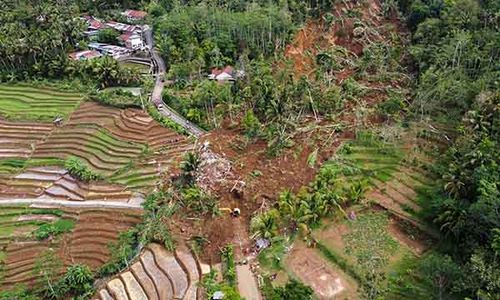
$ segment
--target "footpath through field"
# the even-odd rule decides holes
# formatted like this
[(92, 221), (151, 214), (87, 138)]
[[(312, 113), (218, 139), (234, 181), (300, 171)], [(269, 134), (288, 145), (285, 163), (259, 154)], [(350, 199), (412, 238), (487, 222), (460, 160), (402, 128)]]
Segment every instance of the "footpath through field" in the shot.
[(255, 277), (250, 268), (249, 264), (244, 265), (240, 265), (236, 266), (236, 270), (238, 281), (238, 290), (240, 294), (244, 299), (249, 300), (261, 300), (261, 298), (257, 282)]
[(60, 207), (83, 208), (115, 208), (142, 209), (141, 202), (130, 202), (126, 203), (122, 202), (92, 200), (84, 201), (74, 201), (64, 200), (36, 198), (16, 198), (14, 199), (10, 199), (0, 200), (0, 206), (26, 205), (45, 207)]

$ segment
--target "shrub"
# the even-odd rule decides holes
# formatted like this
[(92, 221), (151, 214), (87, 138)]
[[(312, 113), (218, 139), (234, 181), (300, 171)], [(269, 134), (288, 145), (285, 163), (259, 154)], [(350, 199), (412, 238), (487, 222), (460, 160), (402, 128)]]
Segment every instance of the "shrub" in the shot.
[(218, 214), (218, 204), (217, 200), (209, 195), (201, 189), (197, 187), (190, 187), (182, 190), (182, 205), (189, 210), (194, 212), (200, 215), (205, 215), (209, 213), (213, 216)]
[(243, 120), (242, 119), (242, 124), (245, 131), (245, 135), (249, 137), (250, 138), (258, 137), (261, 133), (261, 124), (257, 117), (254, 114), (252, 110), (248, 110)]
[(279, 287), (274, 289), (274, 298), (271, 298), (276, 300), (280, 299), (293, 300), (304, 300), (313, 299), (313, 291), (311, 287), (307, 286), (300, 282), (292, 278), (284, 287)]
[(132, 93), (126, 90), (120, 89), (115, 89), (113, 90), (107, 90), (96, 92), (91, 93), (89, 96), (90, 100), (96, 101), (105, 105), (112, 106), (120, 108), (137, 107), (141, 107), (141, 98), (132, 94)]
[(70, 220), (59, 219), (53, 223), (43, 224), (37, 229), (33, 232), (34, 235), (37, 240), (43, 240), (49, 237), (50, 236), (56, 236), (61, 234), (64, 233), (72, 231), (74, 227), (74, 222)]
[(77, 264), (68, 267), (65, 274), (57, 284), (61, 290), (65, 295), (69, 295), (80, 296), (75, 299), (84, 299), (88, 298), (92, 296), (94, 292), (93, 285), (94, 278), (92, 272), (89, 267), (85, 265), (81, 265)]
[(222, 260), (224, 264), (223, 276), (229, 286), (236, 287), (237, 283), (236, 271), (236, 267), (234, 259), (234, 250), (232, 245), (227, 245), (227, 246), (223, 248), (221, 252)]
[(3, 300), (10, 300), (14, 299), (19, 300), (37, 300), (42, 299), (37, 296), (32, 294), (24, 285), (16, 285), (13, 289), (6, 291), (0, 291), (0, 299)]
[(224, 299), (229, 300), (241, 300), (241, 296), (237, 292), (236, 288), (223, 283), (218, 283), (216, 279), (218, 274), (212, 269), (210, 273), (204, 276), (202, 281), (200, 285), (205, 292), (205, 298), (212, 299), (213, 294), (218, 291), (222, 291), (224, 294)]
[(102, 180), (103, 176), (100, 174), (98, 174), (91, 170), (87, 165), (77, 158), (75, 157), (71, 157), (65, 161), (65, 168), (69, 171), (70, 175), (85, 182), (93, 181), (98, 180)]
[(136, 229), (131, 229), (127, 231), (120, 233), (118, 241), (109, 243), (108, 246), (111, 256), (110, 260), (99, 269), (98, 273), (102, 276), (111, 275), (116, 273), (120, 271), (127, 266), (130, 259), (135, 255), (136, 251), (136, 247), (138, 243), (138, 237)]
[(393, 94), (385, 101), (381, 103), (377, 106), (377, 108), (382, 114), (390, 116), (395, 116), (399, 114), (408, 110), (408, 104), (402, 94)]

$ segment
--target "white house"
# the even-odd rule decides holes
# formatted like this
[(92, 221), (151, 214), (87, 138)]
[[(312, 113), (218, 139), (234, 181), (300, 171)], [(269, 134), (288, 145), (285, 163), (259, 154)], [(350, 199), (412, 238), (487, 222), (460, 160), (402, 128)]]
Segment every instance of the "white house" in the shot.
[(119, 38), (125, 46), (127, 48), (133, 50), (139, 50), (144, 48), (143, 38), (139, 35), (134, 33), (125, 33), (127, 34), (122, 34)]
[(211, 74), (208, 75), (208, 79), (212, 80), (216, 80), (220, 82), (223, 82), (234, 81), (239, 78), (244, 76), (244, 72), (240, 70), (236, 70), (231, 66), (227, 66), (223, 69), (218, 69), (216, 68), (212, 69)]
[(91, 43), (87, 46), (91, 49), (98, 51), (103, 54), (106, 55), (111, 56), (116, 59), (130, 54), (131, 50), (123, 47), (113, 45), (98, 43)]

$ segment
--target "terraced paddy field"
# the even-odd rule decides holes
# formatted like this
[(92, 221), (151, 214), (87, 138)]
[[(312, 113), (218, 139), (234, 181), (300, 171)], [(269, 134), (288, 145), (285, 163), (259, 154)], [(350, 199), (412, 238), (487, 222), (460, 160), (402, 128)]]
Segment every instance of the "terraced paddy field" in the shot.
[(45, 167), (37, 167), (27, 168), (18, 174), (9, 178), (0, 179), (0, 199), (33, 198), (51, 199), (77, 201), (93, 200), (121, 202), (128, 203), (135, 200), (136, 195), (133, 191), (126, 190), (124, 186), (99, 182), (84, 183), (69, 175), (68, 171), (61, 167), (57, 166), (49, 166)]
[[(159, 182), (161, 174), (169, 171), (186, 152), (195, 146), (190, 139), (161, 126), (146, 113), (137, 109), (119, 109), (85, 101), (78, 94), (37, 87), (0, 85), (0, 196), (0, 290), (10, 289), (17, 284), (31, 285), (38, 277), (32, 270), (42, 254), (48, 252), (53, 253), (62, 263), (60, 274), (67, 265), (85, 264), (96, 270), (110, 259), (108, 244), (117, 240), (120, 234), (142, 220), (141, 204), (145, 197)], [(195, 264), (193, 256), (184, 266), (177, 257), (168, 263), (179, 267), (171, 270), (184, 279), (185, 290), (179, 283), (175, 287), (175, 295), (189, 295), (196, 292), (196, 284), (199, 272), (191, 267)], [(73, 176), (64, 168), (68, 158), (76, 158), (92, 171), (102, 176), (103, 180), (84, 182)], [(61, 219), (72, 224), (69, 231), (38, 240), (35, 234), (41, 226), (49, 227), (61, 223)], [(127, 289), (140, 289), (133, 283), (132, 271), (122, 276)], [(63, 117), (62, 123), (57, 125), (52, 122), (57, 117)], [(162, 284), (157, 293), (164, 293), (166, 287)], [(161, 262), (164, 254), (155, 254)], [(152, 246), (148, 253), (156, 253)]]
[(82, 96), (77, 93), (59, 91), (51, 88), (44, 88), (21, 85), (0, 85), (0, 115), (11, 120), (23, 120), (50, 121), (59, 116), (66, 119), (76, 108), (83, 100)]
[[(51, 136), (38, 145), (33, 153), (32, 158), (54, 158), (65, 159), (71, 156), (78, 157), (97, 172), (109, 177), (113, 181), (126, 184), (130, 181), (134, 187), (145, 187), (155, 185), (151, 181), (158, 173), (166, 169), (187, 151), (192, 149), (193, 144), (189, 139), (161, 126), (144, 112), (136, 109), (117, 109), (104, 106), (94, 103), (86, 102), (81, 105), (71, 116), (68, 122), (53, 131)], [(135, 172), (128, 172), (131, 168)], [(135, 184), (138, 180), (141, 184)]]
[(429, 170), (428, 165), (432, 163), (426, 153), (428, 144), (422, 140), (415, 142), (416, 147), (408, 148), (403, 144), (392, 143), (384, 144), (358, 140), (349, 142), (342, 147), (335, 160), (329, 163), (335, 168), (340, 168), (342, 176), (338, 176), (336, 180), (345, 184), (360, 182), (364, 191), (363, 197), (367, 202), (375, 204), (386, 210), (395, 218), (408, 222), (422, 230), (430, 230), (418, 219), (418, 214), (426, 200), (420, 193), (421, 188), (431, 186), (436, 178)]
[(3, 119), (0, 119), (0, 159), (17, 158), (26, 158), (30, 157), (37, 143), (45, 139), (51, 132), (55, 126), (51, 123), (18, 122), (14, 122)]
[[(108, 260), (110, 255), (107, 245), (112, 242), (117, 240), (119, 234), (141, 221), (142, 210), (98, 209), (39, 208), (24, 206), (1, 206), (0, 215), (0, 250), (1, 256), (0, 290), (10, 289), (17, 284), (31, 284), (37, 279), (38, 275), (34, 273), (34, 268), (37, 262), (43, 254), (49, 251), (55, 254), (56, 258), (61, 262), (62, 268), (56, 271), (61, 274), (65, 271), (63, 267), (78, 263), (87, 264), (94, 270), (98, 268)], [(40, 241), (33, 236), (33, 232), (43, 224), (53, 223), (63, 219), (74, 224), (73, 231)]]
[(198, 285), (202, 275), (202, 269), (197, 259), (188, 251), (180, 251), (178, 250), (174, 253), (168, 252), (162, 245), (156, 244), (149, 244), (142, 252), (135, 262), (126, 270), (117, 276), (111, 279), (99, 290), (93, 299), (108, 300), (112, 299), (147, 300), (178, 299), (192, 300), (201, 299), (202, 295)]
[[(138, 109), (119, 109), (90, 102), (82, 102), (80, 95), (43, 88), (0, 85), (0, 100), (4, 103), (3, 96), (24, 103), (22, 98), (26, 97), (41, 106), (47, 105), (47, 110), (40, 111), (18, 106), (15, 111), (9, 107), (11, 100), (0, 108), (0, 198), (50, 197), (73, 200), (100, 199), (133, 199), (132, 191), (146, 193), (156, 185), (162, 172), (167, 172), (185, 153), (193, 148), (193, 141), (169, 129), (163, 127), (146, 113)], [(79, 183), (61, 169), (47, 169), (47, 167), (64, 166), (64, 161), (71, 157), (76, 157), (95, 172), (104, 176), (108, 184), (96, 184), (86, 185)], [(51, 122), (58, 115), (66, 119), (57, 127)], [(1, 113), (4, 108), (14, 113)], [(26, 116), (27, 112), (33, 112), (33, 116)], [(55, 98), (57, 105), (51, 105)]]

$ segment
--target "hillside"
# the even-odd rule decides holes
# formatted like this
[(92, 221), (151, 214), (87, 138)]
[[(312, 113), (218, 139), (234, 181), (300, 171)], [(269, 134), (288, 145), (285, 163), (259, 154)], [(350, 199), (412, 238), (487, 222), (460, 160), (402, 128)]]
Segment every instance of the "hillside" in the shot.
[(499, 146), (499, 110), (498, 70), (500, 39), (497, 2), (488, 0), (429, 1), (425, 0), (309, 1), (89, 1), (21, 0), (9, 3), (0, 11), (0, 242), (0, 299), (36, 300), (41, 299), (229, 299), (234, 300), (357, 299), (497, 299), (500, 294)]

